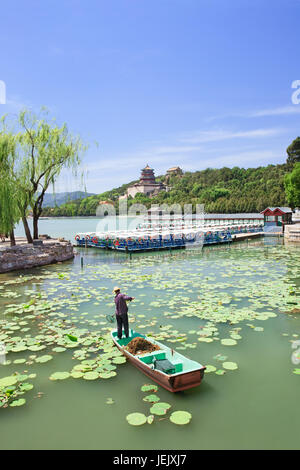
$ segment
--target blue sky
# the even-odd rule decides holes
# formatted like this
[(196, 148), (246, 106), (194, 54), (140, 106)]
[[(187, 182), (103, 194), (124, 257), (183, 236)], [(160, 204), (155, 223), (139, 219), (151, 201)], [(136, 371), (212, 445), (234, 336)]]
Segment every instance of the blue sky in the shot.
[[(299, 134), (300, 106), (292, 103), (292, 81), (300, 80), (299, 51), (299, 35), (300, 0), (87, 0), (12, 0), (1, 5), (0, 41), (1, 47), (0, 79), (6, 83), (7, 105), (0, 105), (0, 114), (17, 111), (25, 106), (38, 110), (44, 104), (60, 122), (67, 122), (69, 129), (91, 145), (84, 159), (87, 190), (98, 193), (138, 178), (142, 167), (148, 162), (158, 175), (177, 164), (187, 171), (228, 166), (253, 167), (285, 162), (285, 148)], [(56, 187), (57, 191), (80, 189), (80, 181), (65, 174)]]

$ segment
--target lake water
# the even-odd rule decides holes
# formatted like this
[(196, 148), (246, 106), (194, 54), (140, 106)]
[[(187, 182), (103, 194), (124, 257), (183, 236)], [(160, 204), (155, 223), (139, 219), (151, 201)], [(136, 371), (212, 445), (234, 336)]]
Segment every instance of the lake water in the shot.
[[(103, 218), (91, 217), (57, 217), (42, 219), (39, 220), (39, 234), (47, 234), (53, 237), (64, 237), (68, 240), (74, 241), (76, 233), (111, 231), (120, 230), (135, 230), (137, 226), (145, 221), (144, 216), (138, 216), (134, 217), (130, 216), (126, 217), (127, 216), (116, 217), (108, 216)], [(216, 218), (211, 221), (205, 221), (213, 225), (222, 223), (222, 218), (231, 216), (236, 218), (236, 222), (239, 226), (252, 220), (257, 224), (259, 220), (256, 214), (230, 214), (208, 214), (207, 217)], [(25, 236), (23, 224), (19, 223), (16, 228), (15, 231), (16, 236)], [(29, 225), (32, 231), (32, 219), (28, 219)], [(251, 216), (253, 219), (246, 219)]]
[[(109, 216), (104, 218), (88, 217), (75, 217), (61, 218), (63, 217), (44, 219), (40, 219), (39, 224), (39, 234), (47, 234), (54, 238), (57, 237), (63, 237), (74, 242), (75, 236), (77, 233), (103, 231), (123, 229), (135, 229), (137, 225), (143, 221), (143, 217), (113, 217)], [(23, 224), (19, 223), (15, 230), (15, 236), (25, 236)], [(32, 219), (28, 219), (29, 225), (32, 232)]]
[[(299, 400), (300, 378), (294, 371), (300, 367), (300, 315), (290, 311), (299, 307), (299, 281), (300, 251), (298, 246), (285, 246), (281, 240), (265, 238), (247, 243), (236, 243), (229, 246), (205, 247), (201, 250), (133, 254), (131, 258), (125, 254), (81, 249), (73, 261), (22, 272), (0, 275), (0, 337), (9, 349), (26, 345), (21, 352), (8, 351), (6, 365), (0, 365), (0, 379), (17, 372), (21, 374), (36, 374), (36, 378), (24, 380), (35, 387), (23, 395), (27, 402), (23, 406), (0, 408), (0, 449), (11, 449), (254, 449), (299, 448), (299, 431), (300, 413)], [(141, 391), (141, 385), (152, 382), (129, 363), (117, 365), (116, 375), (108, 379), (86, 380), (81, 378), (52, 381), (48, 378), (56, 371), (69, 371), (83, 359), (74, 358), (78, 353), (91, 360), (96, 354), (89, 339), (73, 349), (70, 339), (64, 352), (53, 352), (58, 343), (53, 331), (81, 335), (81, 328), (89, 338), (104, 336), (111, 328), (104, 317), (114, 311), (112, 288), (119, 284), (123, 291), (137, 298), (129, 307), (131, 327), (143, 333), (156, 335), (157, 339), (202, 364), (214, 366), (215, 370), (205, 374), (202, 384), (195, 388), (175, 395), (159, 387), (157, 394), (161, 400), (173, 406), (166, 416), (156, 416), (152, 424), (130, 426), (125, 417), (130, 413), (139, 412), (149, 416), (151, 405), (142, 399), (148, 394)], [(64, 221), (64, 229), (52, 220), (44, 220), (40, 230), (54, 235), (72, 233), (72, 220)], [(175, 410), (185, 410), (192, 414), (191, 422), (183, 427), (170, 423), (169, 416)], [(53, 357), (48, 363), (37, 363), (36, 359), (47, 354)], [(227, 370), (226, 362), (238, 364), (236, 370)], [(29, 344), (42, 345), (43, 350), (28, 349)], [(234, 344), (228, 346), (224, 340), (231, 339)], [(80, 265), (80, 254), (84, 260), (83, 270)], [(13, 363), (22, 358), (27, 363)], [(114, 404), (105, 403), (110, 397)]]

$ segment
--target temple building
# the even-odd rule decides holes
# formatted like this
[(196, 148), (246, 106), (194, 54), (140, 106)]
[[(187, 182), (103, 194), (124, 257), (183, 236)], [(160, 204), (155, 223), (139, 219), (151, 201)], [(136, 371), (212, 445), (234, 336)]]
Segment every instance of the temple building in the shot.
[(180, 178), (183, 174), (183, 172), (181, 168), (177, 166), (178, 167), (173, 167), (168, 169), (166, 173), (166, 176), (167, 182), (171, 176), (180, 176)]
[(160, 182), (156, 182), (154, 172), (154, 171), (147, 163), (146, 167), (141, 170), (141, 176), (139, 182), (131, 186), (127, 190), (127, 197), (130, 196), (134, 198), (137, 193), (141, 193), (150, 196), (154, 196), (163, 190), (167, 190), (164, 184)]

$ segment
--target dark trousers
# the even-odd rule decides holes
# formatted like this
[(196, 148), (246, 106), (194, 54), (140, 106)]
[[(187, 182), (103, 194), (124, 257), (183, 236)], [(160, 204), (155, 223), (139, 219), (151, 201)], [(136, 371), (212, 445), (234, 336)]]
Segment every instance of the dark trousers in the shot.
[(118, 315), (116, 315), (117, 323), (117, 334), (119, 339), (121, 339), (122, 335), (122, 327), (123, 327), (125, 332), (125, 336), (128, 337), (129, 335), (129, 328), (128, 317), (127, 312), (126, 314)]

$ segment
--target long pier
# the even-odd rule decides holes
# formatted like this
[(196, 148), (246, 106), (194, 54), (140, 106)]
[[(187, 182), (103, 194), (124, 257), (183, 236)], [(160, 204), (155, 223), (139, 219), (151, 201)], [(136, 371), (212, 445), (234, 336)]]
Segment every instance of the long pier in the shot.
[(230, 243), (238, 239), (246, 239), (263, 235), (263, 228), (262, 224), (247, 224), (241, 226), (201, 227), (188, 228), (179, 230), (169, 229), (162, 230), (157, 232), (152, 230), (143, 230), (127, 231), (78, 233), (75, 237), (75, 246), (93, 248), (114, 250), (124, 252), (137, 252), (153, 250), (159, 250), (190, 247), (224, 243)]

